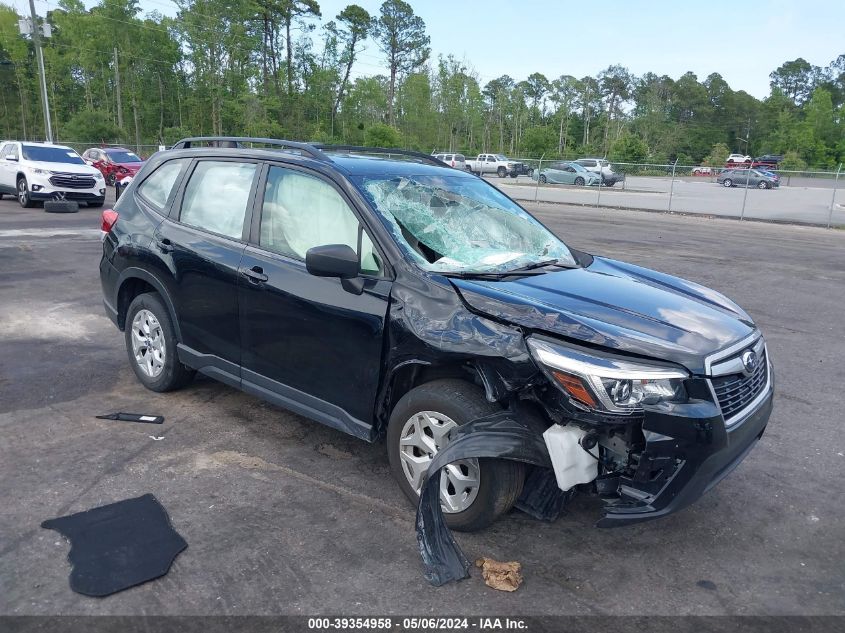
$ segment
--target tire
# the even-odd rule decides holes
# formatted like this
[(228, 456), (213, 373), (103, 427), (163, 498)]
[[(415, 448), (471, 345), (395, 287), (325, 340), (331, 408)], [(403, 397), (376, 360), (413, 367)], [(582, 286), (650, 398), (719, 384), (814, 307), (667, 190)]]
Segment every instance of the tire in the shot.
[(106, 185), (109, 186), (114, 186), (116, 181), (116, 175), (114, 172), (110, 172), (106, 178)]
[(74, 201), (58, 200), (48, 200), (43, 203), (44, 212), (49, 213), (76, 213), (79, 211), (79, 207), (78, 203)]
[(514, 173), (510, 174), (510, 177), (515, 179), (515, 177), (516, 179), (518, 175), (519, 174)]
[[(469, 383), (453, 378), (426, 383), (411, 390), (401, 398), (392, 411), (387, 432), (387, 448), (391, 471), (403, 492), (415, 506), (418, 502), (418, 492), (411, 484), (405, 469), (400, 443), (405, 430), (405, 437), (409, 437), (406, 427), (422, 412), (434, 415), (427, 419), (437, 421), (437, 416), (444, 416), (457, 425), (461, 425), (477, 418), (500, 411), (499, 407), (487, 401), (481, 389)], [(452, 529), (470, 532), (480, 530), (490, 525), (499, 517), (509, 511), (521, 493), (525, 476), (525, 469), (523, 463), (506, 460), (492, 459), (479, 459), (474, 467), (478, 478), (478, 485), (468, 506), (459, 511), (445, 512), (446, 522)], [(460, 464), (463, 474), (473, 474), (471, 459), (468, 464)], [(427, 437), (434, 444), (434, 436), (429, 433)], [(427, 455), (433, 455), (437, 452), (436, 448)], [(429, 430), (436, 425), (428, 425)]]
[(766, 189), (770, 189), (771, 185), (765, 181), (761, 181), (757, 184), (757, 188), (762, 190)]
[(529, 168), (527, 174), (529, 178), (533, 178), (534, 171), (536, 171), (532, 168)]
[(579, 176), (575, 179), (574, 184), (577, 186), (584, 186), (585, 182), (584, 178)]
[(547, 179), (546, 175), (541, 174), (539, 177), (539, 182), (543, 184), (545, 184), (547, 183)]
[(730, 179), (725, 179), (722, 184), (723, 184), (724, 187), (729, 188), (733, 186), (733, 181)]
[(21, 207), (26, 208), (32, 208), (35, 204), (29, 194), (27, 182), (24, 176), (17, 179), (17, 198)]
[[(168, 311), (157, 293), (145, 293), (137, 296), (131, 303), (126, 313), (125, 342), (129, 361), (138, 379), (147, 389), (157, 392), (165, 392), (178, 389), (186, 385), (193, 379), (195, 372), (179, 362), (176, 349), (177, 341), (174, 328)], [(160, 362), (163, 354), (163, 362), (156, 373), (147, 362), (143, 364), (152, 370), (148, 374), (136, 358), (133, 344), (136, 328), (142, 337), (145, 333), (143, 328), (137, 328), (139, 324), (145, 325), (149, 330), (146, 337), (146, 354), (142, 353), (142, 357), (156, 359)], [(159, 353), (158, 357), (149, 351), (152, 345)], [(142, 311), (147, 313), (140, 316), (136, 324), (136, 319)]]
[(497, 175), (501, 178), (502, 178), (506, 177), (507, 173), (507, 171), (505, 167), (499, 167), (497, 170)]

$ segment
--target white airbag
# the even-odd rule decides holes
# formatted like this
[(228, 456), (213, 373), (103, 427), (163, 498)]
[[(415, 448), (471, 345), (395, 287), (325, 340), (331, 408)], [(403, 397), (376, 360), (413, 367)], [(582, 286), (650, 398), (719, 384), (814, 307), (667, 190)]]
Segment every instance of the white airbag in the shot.
[(543, 435), (553, 466), (558, 486), (562, 491), (567, 491), (577, 484), (587, 483), (595, 479), (598, 474), (598, 461), (580, 446), (579, 442), (587, 433), (576, 426), (562, 426), (555, 424), (545, 431)]

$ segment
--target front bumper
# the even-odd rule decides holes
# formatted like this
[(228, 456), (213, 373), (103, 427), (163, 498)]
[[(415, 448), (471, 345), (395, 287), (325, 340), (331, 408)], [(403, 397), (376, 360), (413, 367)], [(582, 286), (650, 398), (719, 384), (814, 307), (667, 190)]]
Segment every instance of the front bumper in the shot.
[(52, 200), (70, 200), (84, 202), (104, 202), (106, 191), (105, 181), (101, 179), (96, 181), (95, 186), (88, 188), (75, 189), (64, 187), (57, 187), (50, 182), (50, 176), (38, 174), (30, 174), (28, 181), (29, 195), (30, 199), (39, 201)]
[(659, 518), (680, 510), (691, 504), (730, 473), (750, 452), (764, 432), (773, 408), (773, 386), (770, 381), (765, 396), (756, 407), (727, 429), (718, 405), (706, 400), (696, 400), (682, 404), (664, 403), (646, 408), (643, 427), (646, 438), (646, 446), (635, 474), (620, 479), (620, 499), (606, 507), (606, 515), (598, 522), (597, 527), (617, 527)]

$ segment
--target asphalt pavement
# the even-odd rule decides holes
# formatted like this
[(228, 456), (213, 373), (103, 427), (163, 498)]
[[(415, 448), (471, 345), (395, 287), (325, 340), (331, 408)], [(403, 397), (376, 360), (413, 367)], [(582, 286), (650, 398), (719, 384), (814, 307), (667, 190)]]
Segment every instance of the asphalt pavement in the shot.
[[(413, 511), (390, 476), (384, 445), (364, 443), (203, 377), (178, 393), (154, 394), (140, 386), (129, 366), (121, 335), (103, 314), (97, 266), (101, 249), (98, 237), (99, 209), (59, 216), (21, 208), (9, 200), (0, 202), (0, 515), (0, 614), (750, 614), (845, 614), (845, 505), (842, 500), (845, 453), (840, 402), (845, 352), (842, 315), (845, 296), (845, 234), (841, 231), (558, 205), (531, 206), (538, 216), (573, 246), (679, 275), (718, 289), (739, 302), (756, 320), (768, 339), (777, 374), (775, 411), (762, 441), (736, 471), (688, 509), (660, 521), (607, 531), (593, 527), (601, 511), (596, 500), (580, 497), (556, 523), (541, 523), (515, 511), (483, 533), (456, 536), (468, 556), (521, 561), (526, 583), (508, 595), (486, 587), (475, 570), (471, 579), (435, 589), (425, 582), (415, 542)], [(39, 528), (41, 521), (150, 492), (156, 495), (189, 545), (165, 577), (103, 599), (86, 598), (68, 589), (68, 543), (55, 532)], [(163, 426), (98, 420), (93, 416), (118, 411), (165, 415)]]
[(613, 187), (584, 187), (548, 184), (537, 186), (536, 181), (524, 176), (502, 179), (492, 176), (485, 178), (513, 198), (522, 201), (535, 201), (601, 207), (693, 214), (709, 216), (732, 217), (779, 222), (798, 223), (827, 226), (828, 222), (835, 226), (845, 227), (845, 176), (839, 181), (839, 189), (834, 189), (830, 180), (795, 179), (795, 183), (777, 188), (769, 190), (739, 187), (726, 188), (715, 182), (715, 177), (689, 177), (672, 180), (666, 177), (629, 176), (624, 184), (618, 183)]

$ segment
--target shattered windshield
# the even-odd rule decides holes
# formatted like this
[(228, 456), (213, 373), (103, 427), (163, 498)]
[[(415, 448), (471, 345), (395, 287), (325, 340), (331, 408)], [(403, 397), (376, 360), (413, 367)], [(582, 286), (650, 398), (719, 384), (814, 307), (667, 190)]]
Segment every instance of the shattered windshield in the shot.
[(505, 272), (534, 263), (556, 260), (563, 265), (572, 266), (575, 262), (567, 246), (527, 213), (497, 190), (480, 179), (454, 176), (366, 177), (358, 176), (354, 181), (382, 217), (398, 243), (418, 265), (427, 270), (443, 272)]

